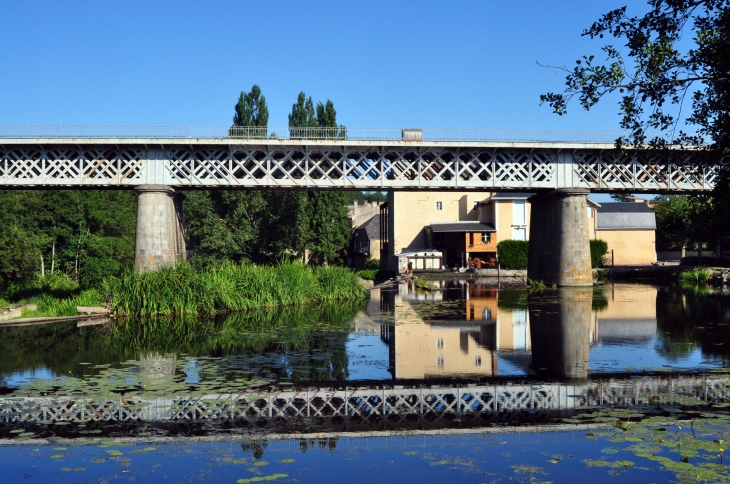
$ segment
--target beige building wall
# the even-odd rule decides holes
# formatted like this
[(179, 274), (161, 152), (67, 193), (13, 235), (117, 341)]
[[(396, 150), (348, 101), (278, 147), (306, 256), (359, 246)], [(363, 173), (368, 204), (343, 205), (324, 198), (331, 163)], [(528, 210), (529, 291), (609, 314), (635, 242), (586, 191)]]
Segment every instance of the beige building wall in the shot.
[(616, 265), (645, 265), (653, 263), (657, 261), (657, 257), (655, 245), (655, 230), (595, 230), (596, 238), (604, 240), (608, 243), (607, 264), (611, 265), (611, 254), (613, 250), (613, 263)]
[[(478, 214), (474, 203), (482, 200), (487, 196), (482, 192), (424, 192), (390, 191), (389, 196), (389, 218), (390, 256), (406, 250), (426, 249), (426, 236), (425, 227), (434, 222), (465, 221), (478, 221)], [(441, 202), (442, 210), (437, 210), (437, 202)]]

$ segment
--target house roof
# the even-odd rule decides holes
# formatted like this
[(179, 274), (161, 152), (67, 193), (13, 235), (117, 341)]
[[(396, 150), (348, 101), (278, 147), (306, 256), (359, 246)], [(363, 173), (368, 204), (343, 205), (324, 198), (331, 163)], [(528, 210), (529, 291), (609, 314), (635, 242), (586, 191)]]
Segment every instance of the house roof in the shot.
[(536, 194), (534, 193), (512, 192), (499, 192), (493, 194), (489, 197), (479, 203), (487, 203), (491, 201), (500, 200), (524, 200)]
[(372, 217), (358, 226), (355, 230), (364, 229), (369, 240), (378, 240), (380, 236), (380, 216), (381, 215), (377, 214)]
[(435, 233), (452, 232), (494, 232), (496, 231), (493, 224), (489, 223), (483, 223), (476, 221), (463, 221), (459, 222), (432, 222), (430, 226), (432, 231)]
[(654, 211), (644, 203), (630, 202), (616, 202), (612, 203), (603, 203), (597, 210), (597, 230), (656, 230), (656, 221)]

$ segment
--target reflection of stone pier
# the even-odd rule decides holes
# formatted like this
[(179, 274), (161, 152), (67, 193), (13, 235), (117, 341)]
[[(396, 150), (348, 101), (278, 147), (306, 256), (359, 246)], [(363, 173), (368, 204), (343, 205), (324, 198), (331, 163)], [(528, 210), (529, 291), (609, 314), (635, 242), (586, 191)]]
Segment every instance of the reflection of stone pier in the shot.
[(532, 297), (530, 301), (530, 320), (531, 324), (533, 368), (539, 374), (546, 377), (583, 379), (587, 377), (589, 352), (591, 339), (592, 305), (593, 288), (572, 287), (559, 289), (554, 296), (550, 293)]

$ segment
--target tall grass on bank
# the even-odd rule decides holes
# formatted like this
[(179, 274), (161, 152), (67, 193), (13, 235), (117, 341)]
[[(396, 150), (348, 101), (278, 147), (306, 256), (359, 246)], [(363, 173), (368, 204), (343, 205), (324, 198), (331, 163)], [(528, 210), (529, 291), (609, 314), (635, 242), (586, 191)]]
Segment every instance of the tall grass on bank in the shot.
[(694, 268), (694, 269), (682, 271), (679, 275), (680, 281), (684, 283), (697, 284), (707, 284), (709, 280), (710, 274), (709, 270), (706, 268)]
[(207, 314), (284, 306), (302, 305), (328, 301), (365, 299), (367, 292), (350, 269), (334, 266), (312, 268), (297, 261), (284, 261), (274, 266), (262, 266), (226, 264), (197, 272), (189, 264), (181, 264), (174, 268), (163, 268), (156, 272), (126, 272), (119, 278), (106, 281), (102, 290), (103, 296), (114, 314), (141, 316), (190, 314)]

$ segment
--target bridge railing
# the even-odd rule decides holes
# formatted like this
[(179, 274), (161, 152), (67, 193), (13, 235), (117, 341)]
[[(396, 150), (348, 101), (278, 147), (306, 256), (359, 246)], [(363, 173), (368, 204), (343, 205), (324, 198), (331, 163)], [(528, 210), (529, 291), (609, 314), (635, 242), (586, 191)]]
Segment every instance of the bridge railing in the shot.
[[(484, 142), (523, 143), (564, 143), (613, 144), (618, 137), (626, 136), (627, 132), (613, 131), (574, 131), (491, 129), (449, 129), (353, 128), (349, 127), (321, 128), (199, 126), (0, 126), (0, 139), (188, 139), (192, 140), (209, 139), (231, 139), (326, 140), (373, 141)], [(656, 133), (648, 134), (648, 138), (662, 135)]]

